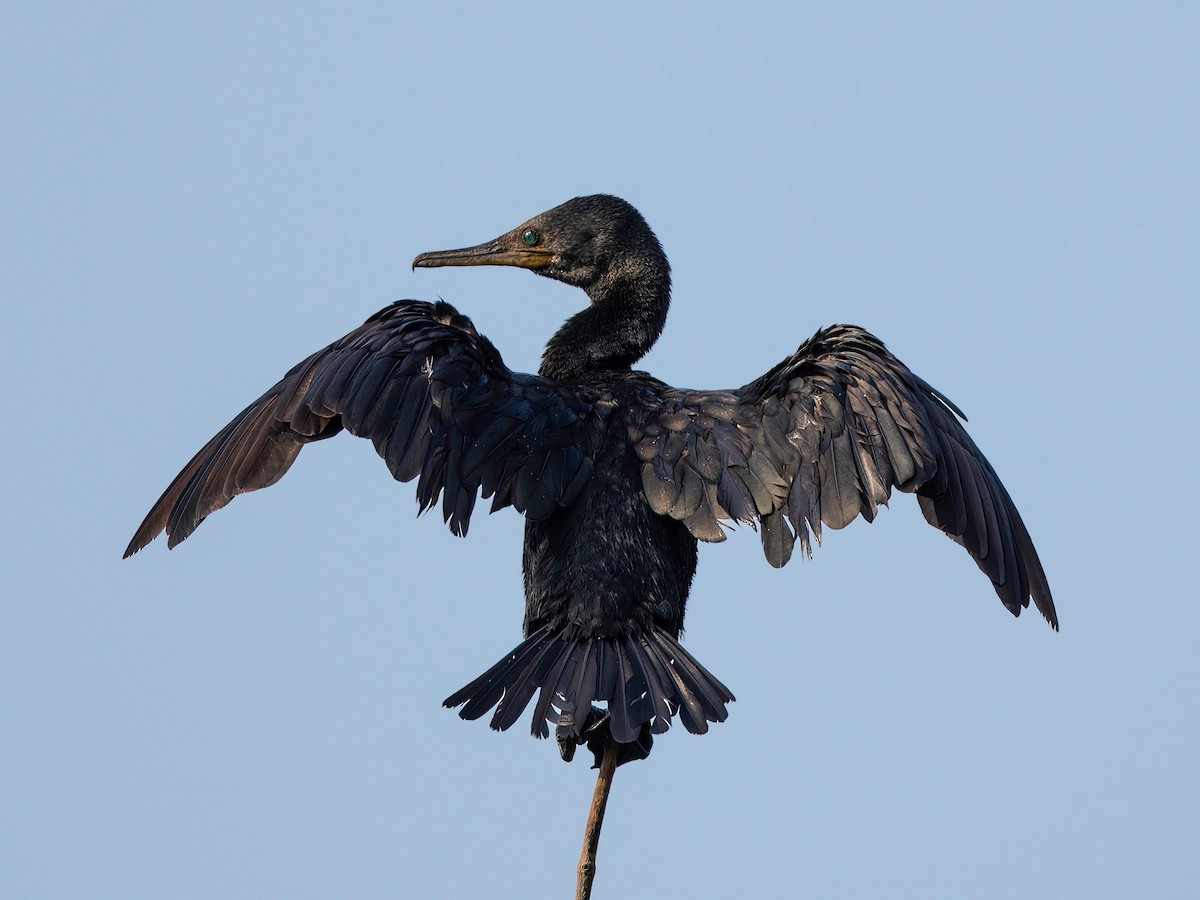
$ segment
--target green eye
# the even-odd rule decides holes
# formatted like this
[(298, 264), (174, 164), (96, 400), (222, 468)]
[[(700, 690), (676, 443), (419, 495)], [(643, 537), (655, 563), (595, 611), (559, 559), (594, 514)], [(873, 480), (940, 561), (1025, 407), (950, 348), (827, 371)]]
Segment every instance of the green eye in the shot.
[(531, 229), (524, 231), (522, 236), (524, 243), (529, 246), (535, 246), (539, 241), (539, 236), (537, 232)]

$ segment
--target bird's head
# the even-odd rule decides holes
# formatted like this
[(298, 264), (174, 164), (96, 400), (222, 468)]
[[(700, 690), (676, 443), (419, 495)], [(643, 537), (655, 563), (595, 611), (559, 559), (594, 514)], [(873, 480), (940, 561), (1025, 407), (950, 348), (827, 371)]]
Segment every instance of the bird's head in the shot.
[(593, 195), (575, 198), (536, 216), (491, 241), (468, 248), (419, 254), (413, 262), (413, 267), (504, 265), (525, 268), (544, 276), (584, 289), (595, 301), (606, 292), (606, 288), (620, 279), (656, 275), (669, 280), (669, 268), (660, 244), (640, 213), (626, 201), (610, 195)]

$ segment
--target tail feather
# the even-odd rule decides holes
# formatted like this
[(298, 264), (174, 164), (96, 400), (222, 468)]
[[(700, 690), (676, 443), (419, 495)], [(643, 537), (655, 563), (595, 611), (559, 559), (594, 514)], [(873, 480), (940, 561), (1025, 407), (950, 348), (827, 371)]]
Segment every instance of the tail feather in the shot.
[(530, 657), (534, 657), (534, 665), (540, 657), (539, 652), (550, 648), (550, 635), (540, 634), (525, 642), (487, 671), (444, 701), (444, 705), (451, 707), (466, 704), (459, 714), (465, 720), (476, 720), (498, 703), (504, 695), (514, 670), (523, 672)]
[(706, 721), (722, 722), (728, 717), (725, 705), (731, 698), (729, 689), (716, 679), (685, 649), (675, 640), (668, 635), (663, 635), (661, 643), (667, 645), (676, 655), (673, 661), (674, 668), (682, 675), (688, 688), (699, 696)]
[[(631, 719), (636, 717), (636, 712), (630, 709), (630, 697), (639, 698), (645, 693), (645, 678), (630, 671), (628, 656), (622, 643), (616, 643), (616, 664), (618, 675), (616, 681), (614, 694), (609, 704), (612, 734), (615, 740), (621, 743), (631, 743), (636, 737), (640, 727), (632, 725)], [(579, 707), (575, 707), (580, 713), (587, 714)]]
[[(560, 718), (553, 708), (560, 682), (568, 681), (581, 654), (589, 649), (586, 645), (562, 641), (563, 647), (559, 659), (551, 669), (545, 681), (539, 685), (541, 692), (534, 709), (532, 725), (532, 732), (535, 736), (543, 738), (548, 737), (549, 731), (546, 722), (551, 721), (559, 725)], [(499, 729), (499, 723), (493, 718), (492, 727)], [(520, 686), (514, 686), (514, 690), (520, 690)], [(521, 715), (519, 709), (515, 715)]]
[(666, 732), (671, 718), (678, 710), (678, 706), (670, 701), (658, 668), (652, 661), (641, 640), (626, 637), (626, 651), (634, 658), (635, 663), (646, 679), (649, 697), (653, 705), (654, 715), (651, 730), (654, 734)]
[(674, 656), (668, 652), (664, 654), (663, 649), (657, 642), (646, 646), (650, 659), (668, 690), (673, 688), (673, 692), (678, 701), (678, 711), (681, 721), (689, 732), (699, 734), (707, 733), (707, 722), (703, 707), (694, 691), (690, 690), (677, 667), (672, 664)]
[(538, 687), (546, 677), (549, 670), (557, 660), (557, 644), (551, 640), (546, 640), (518, 677), (519, 689), (508, 689), (502, 681), (498, 686), (503, 692), (498, 702), (491, 700), (485, 705), (480, 706), (480, 715), (496, 703), (496, 709), (491, 726), (497, 730), (505, 730), (517, 721)]
[(545, 680), (559, 659), (559, 645), (552, 635), (546, 635), (544, 644), (521, 672), (516, 674), (511, 682), (513, 687), (505, 688), (505, 692), (497, 706), (490, 725), (497, 730), (505, 730), (516, 722), (537, 689)]
[(582, 664), (576, 665), (574, 675), (562, 696), (566, 698), (574, 698), (573, 703), (564, 699), (558, 721), (560, 727), (564, 724), (567, 716), (571, 716), (573, 722), (576, 715), (586, 716), (591, 707), (591, 703), (595, 696), (601, 661), (599, 653), (585, 653)]
[(578, 738), (593, 701), (607, 701), (614, 739), (622, 743), (636, 742), (644, 725), (656, 734), (666, 732), (676, 714), (690, 733), (706, 733), (709, 722), (724, 722), (728, 714), (726, 704), (735, 700), (731, 692), (699, 663), (667, 632), (656, 628), (652, 633), (617, 638), (573, 640), (563, 631), (543, 627), (479, 677), (443, 701), (447, 708), (462, 706), (459, 716), (473, 721), (495, 707), (490, 726), (505, 731), (518, 720), (537, 692), (531, 731), (537, 737), (549, 737), (548, 723), (556, 724), (560, 733)]

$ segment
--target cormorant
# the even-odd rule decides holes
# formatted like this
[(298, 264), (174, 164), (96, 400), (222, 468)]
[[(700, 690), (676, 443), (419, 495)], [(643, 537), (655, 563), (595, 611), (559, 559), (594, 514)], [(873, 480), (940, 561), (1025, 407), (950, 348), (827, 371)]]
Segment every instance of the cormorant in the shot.
[[(271, 485), (285, 473), (304, 444), (346, 431), (370, 439), (398, 481), (416, 480), (421, 511), (439, 502), (451, 531), (464, 536), (477, 497), (490, 498), (492, 512), (510, 505), (524, 515), (525, 640), (484, 674), (444, 701), (471, 720), (493, 709), (492, 728), (508, 729), (537, 694), (531, 730), (544, 738), (554, 722), (565, 753), (603, 725), (631, 759), (648, 753), (650, 735), (666, 731), (675, 715), (694, 734), (725, 718), (732, 693), (678, 643), (700, 541), (724, 541), (723, 520), (756, 525), (769, 563), (784, 566), (797, 539), (806, 554), (824, 526), (840, 529), (860, 515), (870, 522), (895, 488), (916, 494), (925, 519), (966, 548), (1014, 616), (1031, 601), (1056, 630), (1057, 617), (1042, 565), (1008, 492), (960, 423), (958, 408), (888, 352), (879, 340), (859, 327), (838, 325), (821, 329), (766, 374), (736, 390), (680, 390), (632, 368), (663, 332), (670, 298), (669, 263), (654, 233), (630, 203), (597, 194), (571, 200), (480, 246), (418, 255), (412, 267), (513, 265), (583, 289), (591, 302), (552, 336), (537, 375), (514, 373), (468, 319), (446, 302), (398, 301), (296, 366), (207, 443), (167, 488), (130, 541), (126, 558), (166, 531), (172, 548), (236, 495)], [(592, 701), (606, 702), (608, 714), (598, 719)]]

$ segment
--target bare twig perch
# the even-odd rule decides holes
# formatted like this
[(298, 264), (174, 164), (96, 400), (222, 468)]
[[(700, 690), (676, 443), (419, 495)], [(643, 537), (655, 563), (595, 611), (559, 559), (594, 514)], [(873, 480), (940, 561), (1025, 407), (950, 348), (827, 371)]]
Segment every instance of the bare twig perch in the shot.
[(607, 802), (617, 764), (618, 744), (611, 740), (605, 750), (598, 775), (586, 828), (583, 848), (578, 868), (576, 900), (589, 900), (596, 871), (596, 855)]

